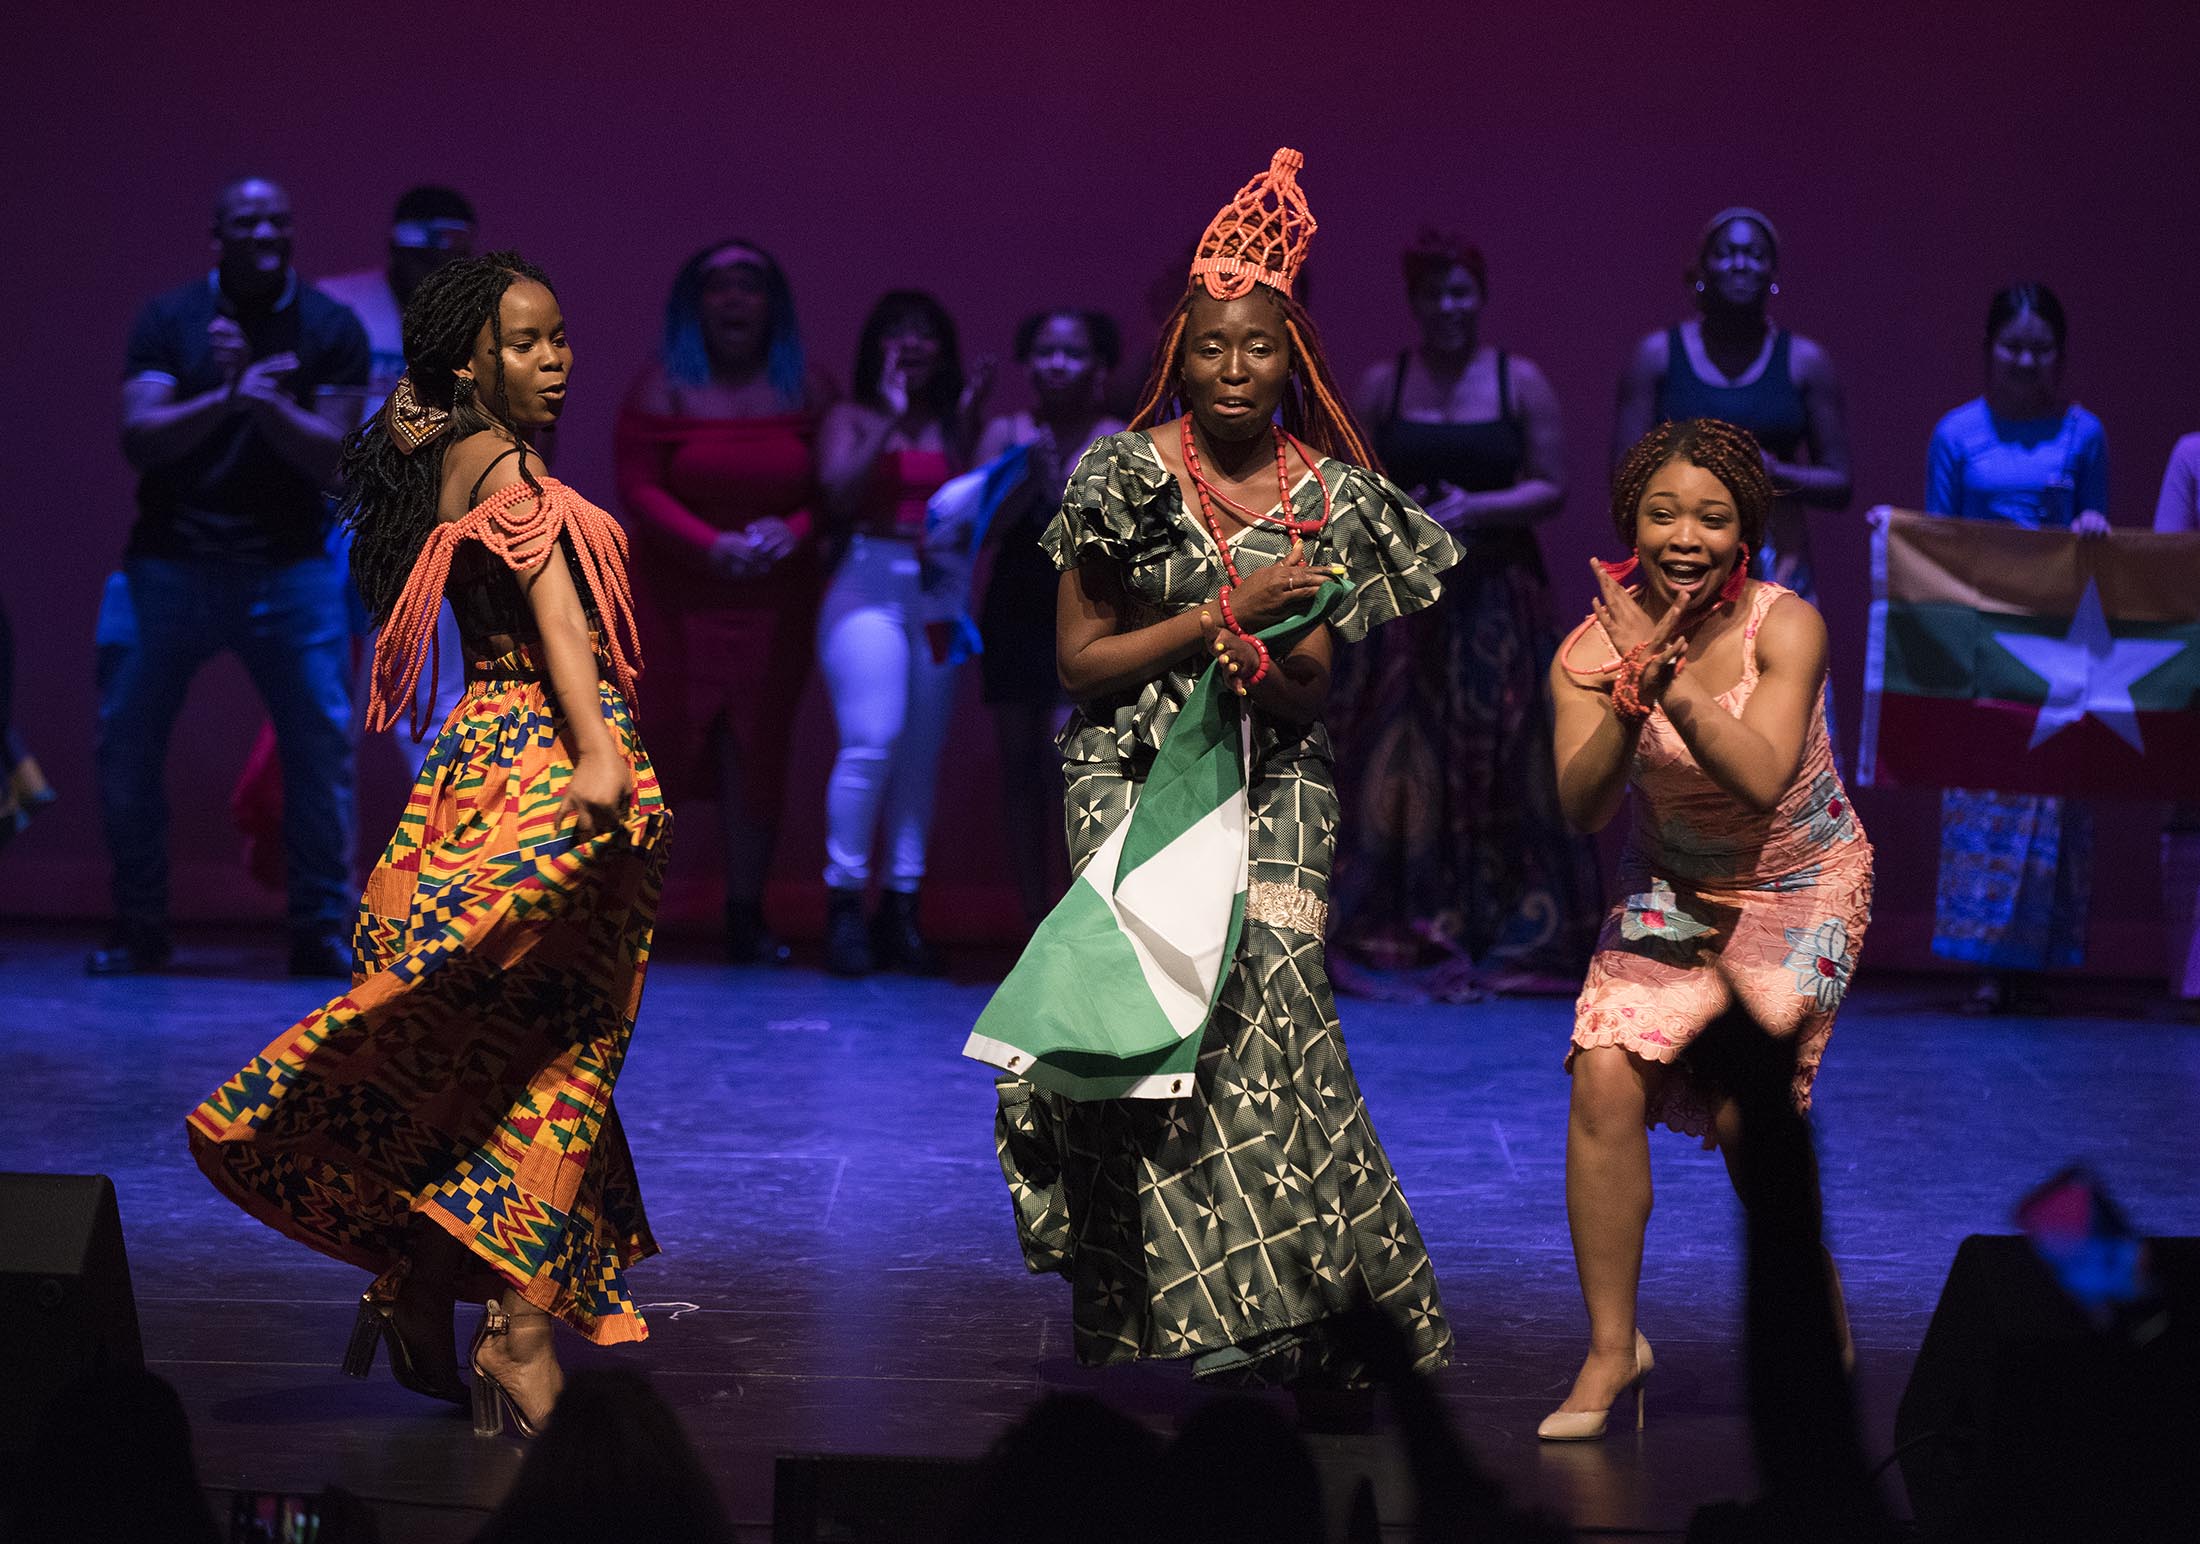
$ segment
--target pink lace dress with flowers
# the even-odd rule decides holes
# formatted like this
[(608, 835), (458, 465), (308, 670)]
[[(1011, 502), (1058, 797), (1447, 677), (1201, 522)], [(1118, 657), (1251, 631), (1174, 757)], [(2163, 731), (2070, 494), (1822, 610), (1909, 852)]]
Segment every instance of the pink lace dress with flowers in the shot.
[[(1706, 1138), (1722, 1092), (1716, 1048), (1696, 1043), (1735, 995), (1770, 1033), (1799, 1040), (1794, 1095), (1798, 1109), (1808, 1109), (1815, 1074), (1851, 976), (1870, 914), (1874, 856), (1833, 762), (1822, 696), (1815, 702), (1796, 779), (1773, 811), (1754, 811), (1707, 776), (1662, 710), (1652, 710), (1630, 768), (1632, 823), (1620, 867), (1620, 900), (1604, 923), (1578, 1004), (1568, 1063), (1577, 1051), (1611, 1044), (1672, 1068), (1649, 1112), (1650, 1121)], [(1770, 607), (1790, 590), (1760, 581), (1748, 605), (1742, 679), (1717, 700), (1738, 718), (1759, 680), (1756, 637)]]

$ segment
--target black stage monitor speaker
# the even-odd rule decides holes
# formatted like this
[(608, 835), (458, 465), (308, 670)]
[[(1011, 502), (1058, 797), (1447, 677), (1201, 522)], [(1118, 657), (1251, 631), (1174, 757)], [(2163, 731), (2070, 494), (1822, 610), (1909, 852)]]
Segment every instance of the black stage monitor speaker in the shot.
[(977, 1467), (976, 1460), (842, 1455), (780, 1455), (775, 1464), (772, 1535), (775, 1544), (957, 1544)]
[(1916, 1521), (1927, 1539), (2021, 1541), (2192, 1539), (2200, 1511), (2200, 1483), (2193, 1479), (2194, 1454), (2200, 1453), (2200, 1238), (2149, 1239), (2159, 1310), (2109, 1329), (2095, 1324), (2062, 1290), (2052, 1273), (2023, 1237), (1973, 1235), (1958, 1250), (1897, 1412), (1896, 1446)]
[(142, 1366), (142, 1348), (113, 1185), (106, 1176), (0, 1173), (0, 1451), (27, 1449), (45, 1404), (59, 1388), (96, 1369)]

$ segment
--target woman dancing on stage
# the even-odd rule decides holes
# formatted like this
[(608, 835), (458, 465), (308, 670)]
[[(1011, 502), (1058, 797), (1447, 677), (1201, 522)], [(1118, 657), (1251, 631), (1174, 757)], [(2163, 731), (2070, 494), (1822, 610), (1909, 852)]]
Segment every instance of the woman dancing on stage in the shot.
[(1795, 1102), (1804, 1109), (1869, 917), (1873, 855), (1835, 768), (1823, 718), (1826, 632), (1818, 612), (1788, 589), (1748, 575), (1775, 494), (1758, 445), (1746, 431), (1715, 419), (1660, 424), (1630, 450), (1614, 482), (1612, 523), (1634, 558), (1596, 571), (1602, 598), (1562, 647), (1552, 669), (1560, 798), (1570, 822), (1588, 832), (1604, 827), (1631, 786), (1635, 805), (1618, 891), (1576, 1008), (1566, 1169), (1568, 1211), (1592, 1344), (1567, 1401), (1538, 1427), (1544, 1439), (1577, 1440), (1603, 1436), (1610, 1406), (1631, 1387), (1638, 1395), (1653, 1360), (1636, 1324), (1636, 1295), (1652, 1192), (1646, 1126), (1658, 1121), (1719, 1146), (1733, 1175), (1742, 1134), (1730, 1090), (1721, 1086), (1714, 1046), (1698, 1039), (1736, 996), (1760, 1025), (1796, 1041)]
[[(1377, 474), (1291, 286), (1314, 226), (1294, 179), (1300, 156), (1282, 152), (1207, 228), (1131, 429), (1097, 442), (1082, 459), (1044, 543), (1059, 570), (1057, 656), (1063, 683), (1079, 706), (1062, 738), (1073, 863), (1082, 866), (1129, 811), (1156, 752), (1203, 669), (1220, 655), (1244, 687), (1252, 716), (1251, 877), (1242, 942), (1205, 1028), (1194, 1092), (1173, 1100), (1073, 1101), (1014, 1078), (1001, 1081), (997, 1136), (1028, 1265), (1070, 1278), (1078, 1360), (1095, 1365), (1145, 1357), (1192, 1357), (1199, 1376), (1332, 1389), (1362, 1381), (1357, 1359), (1325, 1329), (1332, 1317), (1370, 1303), (1400, 1323), (1421, 1367), (1440, 1365), (1451, 1343), (1426, 1251), (1346, 1061), (1321, 950), (1338, 808), (1327, 738), (1319, 720), (1334, 644), (1434, 601), (1455, 546), (1404, 494)], [(1249, 635), (1301, 611), (1337, 573), (1355, 588), (1331, 619), (1270, 659)]]
[(197, 1109), (187, 1122), (194, 1156), (217, 1188), (254, 1216), (316, 1250), (378, 1273), (363, 1299), (345, 1369), (364, 1376), (379, 1337), (407, 1388), (464, 1404), (450, 1333), (455, 1298), (492, 1299), (471, 1353), (476, 1431), (498, 1432), (507, 1413), (526, 1436), (543, 1424), (562, 1384), (550, 1327), (557, 1318), (598, 1344), (639, 1340), (648, 1332), (625, 1285), (625, 1268), (655, 1252), (611, 1094), (631, 1035), (649, 953), (669, 820), (627, 705), (640, 664), (627, 588), (625, 539), (612, 519), (542, 471), (530, 441), (561, 414), (572, 359), (556, 298), (541, 270), (509, 251), (455, 262), (423, 281), (405, 313), (406, 372), (383, 409), (345, 448), (343, 512), (354, 532), (353, 573), (381, 631), (368, 719), (379, 730), (408, 710), (422, 732), (417, 686), (446, 594), (467, 651), (467, 690), (431, 747), (396, 832), (369, 879), (356, 923), (353, 988), (286, 1032)]

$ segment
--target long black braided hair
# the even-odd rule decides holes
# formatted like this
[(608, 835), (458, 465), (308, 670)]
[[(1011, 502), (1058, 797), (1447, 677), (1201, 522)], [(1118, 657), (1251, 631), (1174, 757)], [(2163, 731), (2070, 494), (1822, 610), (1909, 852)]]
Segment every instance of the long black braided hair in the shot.
[[(515, 251), (501, 251), (451, 262), (422, 279), (403, 315), (402, 331), (407, 373), (422, 404), (451, 413), (444, 434), (408, 456), (392, 440), (382, 411), (345, 440), (340, 466), (339, 518), (352, 532), (351, 573), (374, 623), (385, 622), (438, 518), (444, 457), (450, 446), (483, 429), (503, 433), (520, 443), (519, 474), (539, 493), (525, 441), (512, 432), (505, 392), (500, 314), (502, 296), (515, 281), (530, 280), (551, 289), (547, 275)], [(497, 363), (495, 379), (486, 391), (455, 372), (468, 363), (483, 326), (490, 328)]]

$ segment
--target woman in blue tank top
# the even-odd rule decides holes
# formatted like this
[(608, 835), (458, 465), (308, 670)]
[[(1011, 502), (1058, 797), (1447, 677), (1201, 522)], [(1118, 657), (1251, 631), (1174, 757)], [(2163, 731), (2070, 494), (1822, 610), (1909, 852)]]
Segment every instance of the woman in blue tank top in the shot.
[(1739, 206), (1721, 212), (1705, 226), (1695, 264), (1687, 271), (1700, 317), (1647, 335), (1639, 342), (1621, 378), (1611, 455), (1614, 467), (1655, 423), (1704, 417), (1748, 428), (1765, 450), (1767, 472), (1783, 496), (1774, 505), (1751, 569), (1818, 604), (1805, 512), (1847, 508), (1852, 492), (1845, 408), (1829, 355), (1814, 341), (1774, 325), (1766, 311), (1775, 294), (1779, 237), (1768, 216)]

